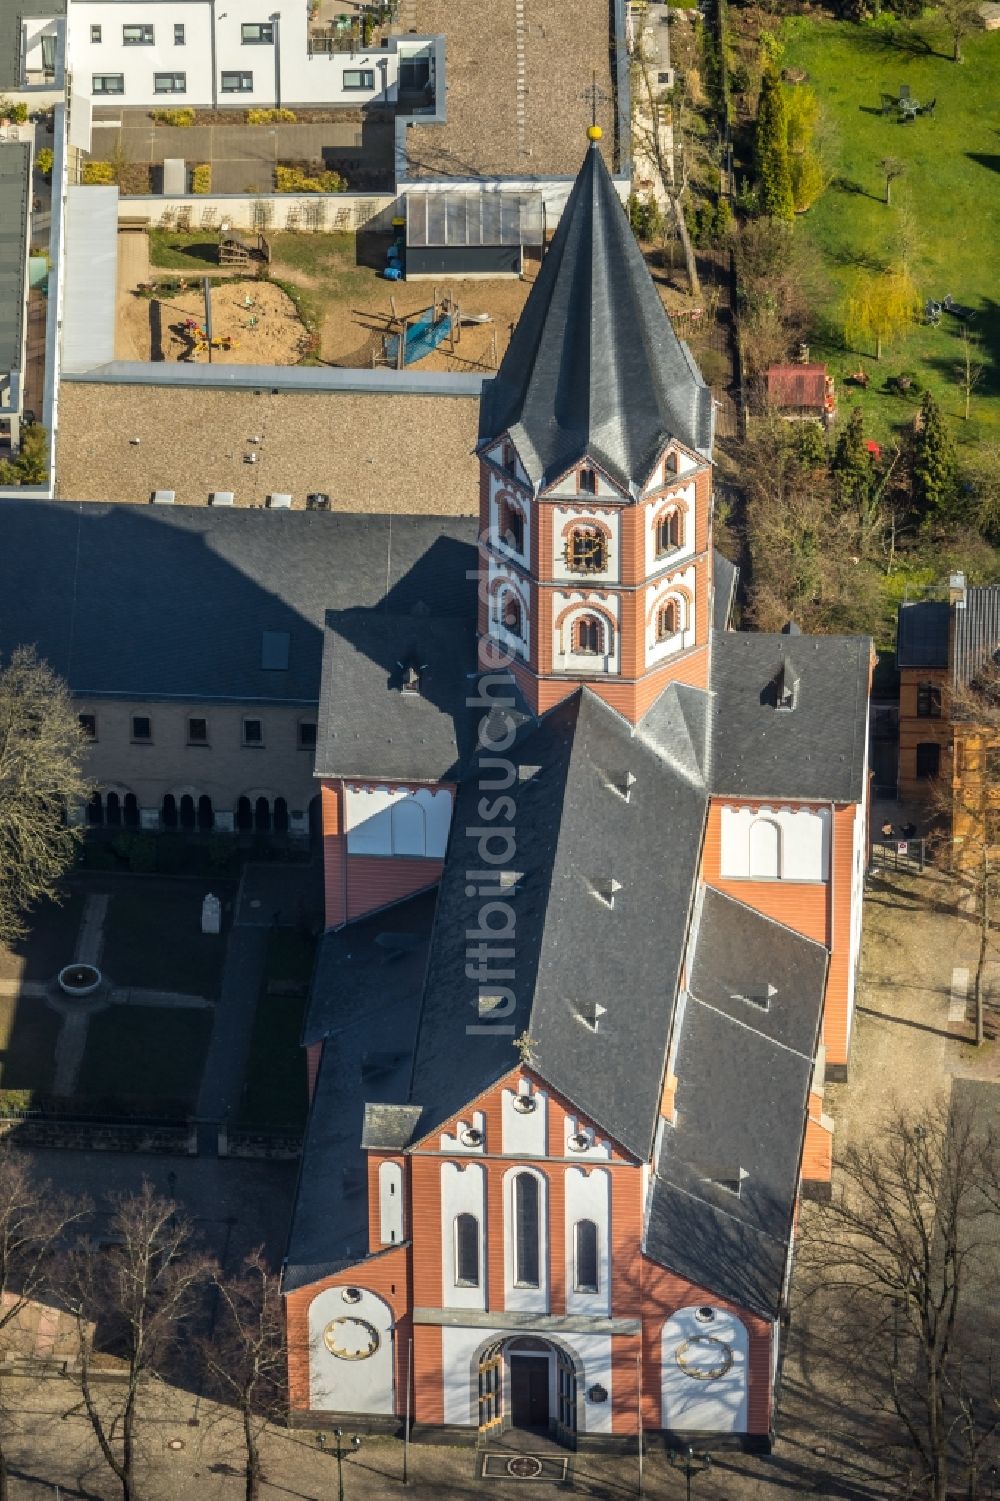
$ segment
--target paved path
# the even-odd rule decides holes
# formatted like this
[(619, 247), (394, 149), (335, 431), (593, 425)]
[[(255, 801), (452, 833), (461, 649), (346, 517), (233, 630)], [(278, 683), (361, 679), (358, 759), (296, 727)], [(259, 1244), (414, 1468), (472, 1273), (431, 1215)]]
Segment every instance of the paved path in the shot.
[(108, 893), (90, 894), (86, 899), (77, 938), (74, 961), (78, 963), (99, 967), (104, 941), (104, 925), (106, 920), (109, 898)]
[(66, 1012), (55, 1047), (55, 1066), (52, 1089), (55, 1096), (68, 1097), (75, 1094), (80, 1070), (85, 1052), (89, 1027), (90, 1013), (86, 1011)]
[(213, 1155), (217, 1150), (217, 1126), (238, 1106), (267, 946), (268, 930), (265, 926), (235, 926), (229, 937), (223, 974), (221, 997), (217, 1005), (197, 1106), (197, 1117), (206, 1125), (199, 1132), (199, 1152)]

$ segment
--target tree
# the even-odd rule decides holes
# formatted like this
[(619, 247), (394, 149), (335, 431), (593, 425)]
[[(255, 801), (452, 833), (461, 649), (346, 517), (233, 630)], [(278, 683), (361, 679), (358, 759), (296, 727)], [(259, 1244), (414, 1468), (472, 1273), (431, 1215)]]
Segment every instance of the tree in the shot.
[(837, 1165), (831, 1201), (820, 1206), (799, 1251), (799, 1268), (834, 1311), (849, 1307), (843, 1342), (844, 1380), (859, 1389), (868, 1408), (886, 1407), (897, 1417), (909, 1441), (929, 1501), (946, 1501), (961, 1447), (966, 1491), (972, 1501), (984, 1463), (983, 1446), (995, 1431), (1000, 1413), (991, 1376), (998, 1329), (990, 1260), (1000, 1227), (996, 1210), (997, 1145), (968, 1108), (942, 1099), (916, 1111), (893, 1108), (879, 1128), (848, 1148)]
[(81, 833), (66, 822), (67, 809), (86, 801), (90, 789), (81, 769), (86, 746), (66, 683), (36, 656), (33, 646), (16, 648), (7, 666), (0, 671), (0, 929), (0, 941), (7, 942), (25, 932), (25, 912), (35, 901), (55, 895), (58, 881), (73, 860)]
[(925, 519), (944, 515), (955, 498), (957, 474), (957, 464), (954, 446), (939, 406), (932, 393), (928, 391), (922, 395), (919, 426), (915, 436), (913, 471), (913, 488), (916, 507), (923, 513)]
[(44, 484), (48, 477), (48, 437), (46, 429), (38, 424), (32, 424), (24, 429), (19, 453), (14, 459), (0, 461), (0, 485), (33, 485)]
[(937, 9), (938, 15), (952, 42), (952, 61), (962, 62), (961, 43), (964, 37), (980, 26), (979, 0), (938, 0)]
[[(0, 1348), (5, 1356), (20, 1346), (22, 1317), (30, 1306), (49, 1294), (58, 1279), (53, 1273), (66, 1230), (90, 1207), (81, 1199), (74, 1201), (57, 1193), (48, 1182), (40, 1182), (29, 1171), (28, 1161), (17, 1154), (8, 1137), (0, 1145)], [(8, 1463), (5, 1444), (8, 1415), (7, 1403), (0, 1394), (0, 1501), (8, 1499)]]
[(787, 221), (793, 221), (795, 209), (793, 199), (788, 149), (788, 126), (784, 94), (777, 70), (770, 66), (763, 72), (755, 132), (754, 159), (762, 211), (768, 216)]
[(837, 440), (831, 466), (839, 498), (842, 505), (853, 505), (861, 509), (870, 490), (873, 476), (871, 459), (864, 433), (864, 422), (862, 409), (855, 405), (847, 424), (842, 429)]
[(899, 159), (891, 156), (881, 158), (879, 165), (885, 180), (885, 201), (886, 205), (891, 205), (891, 187), (894, 180), (904, 174), (906, 170), (906, 163)]
[(984, 368), (982, 364), (973, 363), (972, 355), (973, 347), (967, 324), (963, 324), (962, 331), (963, 359), (957, 370), (957, 377), (964, 396), (964, 420), (969, 421), (972, 392), (983, 375)]
[[(212, 1273), (213, 1265), (195, 1246), (191, 1223), (178, 1213), (177, 1204), (158, 1196), (147, 1181), (139, 1193), (108, 1195), (113, 1208), (108, 1245), (102, 1249), (87, 1240), (74, 1250), (68, 1266), (64, 1296), (76, 1325), (77, 1371), (82, 1403), (106, 1463), (121, 1485), (122, 1501), (134, 1501), (136, 1494), (136, 1444), (140, 1399), (150, 1377), (166, 1372), (184, 1327)], [(94, 1355), (96, 1339), (119, 1357), (124, 1377), (111, 1394), (95, 1375)]]
[(861, 278), (848, 302), (844, 336), (850, 344), (857, 344), (871, 337), (875, 343), (875, 359), (881, 359), (883, 342), (889, 341), (911, 323), (919, 310), (919, 298), (913, 280), (903, 265), (897, 265), (875, 275), (868, 275)]
[(222, 1400), (234, 1404), (239, 1415), (245, 1452), (245, 1501), (257, 1501), (262, 1475), (259, 1443), (269, 1424), (284, 1416), (286, 1364), (283, 1311), (279, 1276), (272, 1272), (260, 1248), (246, 1256), (238, 1276), (228, 1278), (217, 1272), (214, 1281), (218, 1299), (218, 1319), (211, 1336), (203, 1342), (203, 1357), (211, 1387)]
[(797, 87), (783, 93), (787, 123), (787, 138), (790, 184), (795, 212), (800, 213), (808, 210), (824, 190), (826, 179), (814, 142), (819, 115), (819, 104), (814, 91), (803, 87)]
[(741, 223), (735, 243), (738, 294), (737, 325), (742, 360), (750, 378), (762, 376), (770, 364), (783, 361), (797, 341), (807, 336), (816, 306), (826, 298), (825, 273), (814, 245), (806, 237), (795, 234), (793, 226), (780, 220), (759, 218)]

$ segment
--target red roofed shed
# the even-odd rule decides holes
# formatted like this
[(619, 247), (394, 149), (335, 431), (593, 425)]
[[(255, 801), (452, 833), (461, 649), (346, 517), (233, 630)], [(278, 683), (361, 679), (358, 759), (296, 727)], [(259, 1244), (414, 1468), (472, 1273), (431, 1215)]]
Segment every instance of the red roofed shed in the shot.
[(825, 364), (802, 364), (773, 365), (767, 371), (767, 391), (768, 405), (786, 417), (813, 418), (827, 423), (832, 420), (836, 409), (833, 379), (827, 373)]

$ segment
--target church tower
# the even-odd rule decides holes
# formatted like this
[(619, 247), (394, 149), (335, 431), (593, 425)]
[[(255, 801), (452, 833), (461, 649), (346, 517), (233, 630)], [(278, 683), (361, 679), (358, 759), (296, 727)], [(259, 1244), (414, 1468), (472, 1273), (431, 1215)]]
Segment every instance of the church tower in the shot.
[(514, 654), (513, 670), (530, 705), (540, 714), (585, 683), (634, 724), (671, 681), (708, 686), (711, 588), (712, 398), (689, 352), (669, 323), (597, 144), (601, 131), (594, 125), (589, 150), (496, 377), (484, 391), (479, 429), (481, 550), (487, 582), (478, 629)]

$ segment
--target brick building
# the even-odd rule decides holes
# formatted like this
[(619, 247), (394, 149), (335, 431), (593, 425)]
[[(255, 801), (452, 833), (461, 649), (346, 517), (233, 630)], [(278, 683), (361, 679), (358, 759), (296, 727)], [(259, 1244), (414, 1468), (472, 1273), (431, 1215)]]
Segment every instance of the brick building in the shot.
[(846, 1076), (867, 846), (869, 639), (729, 632), (734, 572), (712, 546), (712, 400), (689, 353), (672, 332), (598, 150), (591, 148), (480, 418), (480, 521), (442, 538), (374, 604), (327, 612), (315, 762), (321, 787), (328, 919), (306, 1022), (312, 1104), (285, 1274), (292, 1420), (394, 1428), (411, 1412), (415, 1433), (488, 1438), (509, 1427), (545, 1432), (568, 1446), (634, 1444), (638, 1431), (768, 1446), (798, 1197), (829, 1183), (833, 1124), (823, 1110), (824, 1078)]

